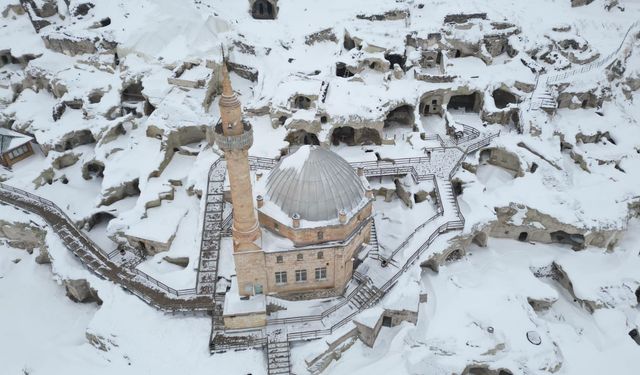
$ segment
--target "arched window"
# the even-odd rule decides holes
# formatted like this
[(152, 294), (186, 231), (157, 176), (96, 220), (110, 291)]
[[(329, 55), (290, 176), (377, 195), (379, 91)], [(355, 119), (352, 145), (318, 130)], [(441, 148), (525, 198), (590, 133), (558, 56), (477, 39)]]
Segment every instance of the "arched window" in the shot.
[(283, 256), (277, 256), (276, 258), (276, 262), (279, 263), (283, 263)]
[(317, 254), (317, 259), (324, 259), (324, 256), (323, 251), (319, 251)]
[(303, 259), (303, 254), (297, 254), (297, 259), (298, 261), (302, 261)]

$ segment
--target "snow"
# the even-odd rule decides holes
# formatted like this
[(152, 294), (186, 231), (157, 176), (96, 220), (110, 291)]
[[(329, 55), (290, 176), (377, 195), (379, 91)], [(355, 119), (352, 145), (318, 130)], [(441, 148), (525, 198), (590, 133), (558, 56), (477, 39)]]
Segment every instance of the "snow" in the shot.
[(373, 329), (379, 321), (384, 313), (384, 309), (380, 307), (372, 307), (374, 308), (367, 309), (361, 313), (354, 318), (354, 322), (360, 323), (362, 325), (369, 328)]
[(297, 151), (287, 157), (283, 158), (280, 163), (280, 167), (282, 170), (293, 169), (295, 170), (296, 174), (299, 174), (306, 163), (310, 154), (312, 146), (306, 145), (300, 147)]
[[(223, 53), (232, 62), (248, 66), (259, 73), (254, 83), (233, 72), (230, 76), (254, 131), (253, 156), (276, 158), (289, 146), (286, 133), (304, 122), (328, 145), (332, 126), (379, 127), (390, 110), (404, 104), (414, 106), (418, 131), (402, 128), (386, 129), (386, 138), (396, 144), (329, 147), (350, 162), (394, 158), (429, 157), (439, 160), (420, 172), (446, 174), (464, 153), (457, 147), (436, 152), (435, 147), (453, 146), (440, 116), (419, 116), (419, 99), (427, 92), (464, 88), (484, 94), (484, 111), (495, 111), (491, 91), (505, 85), (522, 98), (532, 95), (522, 88), (536, 83), (536, 76), (519, 59), (537, 48), (559, 52), (551, 41), (571, 37), (588, 46), (579, 58), (611, 53), (640, 13), (637, 1), (624, 0), (607, 12), (603, 0), (572, 9), (569, 0), (543, 0), (532, 2), (455, 0), (424, 3), (354, 0), (280, 0), (277, 21), (251, 19), (246, 1), (184, 2), (138, 0), (95, 2), (86, 17), (74, 17), (61, 0), (57, 2), (61, 14), (48, 18), (54, 24), (36, 33), (27, 15), (9, 11), (0, 18), (0, 46), (14, 57), (34, 56), (25, 66), (11, 62), (0, 67), (0, 132), (8, 128), (33, 135), (35, 155), (0, 173), (1, 181), (52, 200), (79, 225), (98, 212), (109, 212), (115, 219), (97, 224), (87, 234), (108, 252), (123, 233), (164, 242), (174, 237), (169, 251), (149, 258), (137, 267), (175, 289), (194, 288), (202, 224), (201, 195), (205, 195), (208, 169), (221, 154), (210, 138), (219, 115), (217, 98), (204, 109), (206, 88), (180, 88), (166, 82), (177, 66), (189, 60), (202, 64), (184, 73), (184, 79), (204, 79), (217, 73), (203, 66), (206, 59), (221, 63)], [(465, 259), (441, 267), (439, 274), (421, 270), (417, 261), (373, 310), (362, 313), (363, 318), (382, 308), (414, 308), (418, 294), (426, 291), (429, 301), (420, 305), (418, 326), (383, 327), (373, 349), (358, 342), (327, 368), (327, 374), (459, 374), (471, 362), (516, 373), (572, 375), (598, 373), (634, 374), (633, 360), (640, 352), (627, 333), (640, 324), (635, 292), (638, 288), (637, 222), (630, 219), (629, 205), (638, 201), (638, 93), (631, 90), (631, 78), (638, 78), (640, 47), (632, 37), (623, 58), (623, 78), (610, 77), (604, 67), (562, 80), (549, 91), (588, 92), (607, 98), (599, 108), (559, 109), (552, 117), (538, 110), (524, 113), (529, 128), (519, 135), (511, 125), (487, 125), (479, 114), (448, 113), (455, 123), (470, 125), (485, 134), (501, 131), (492, 144), (518, 155), (524, 174), (519, 175), (479, 161), (479, 152), (469, 154), (464, 162), (478, 170), (461, 168), (455, 176), (462, 181), (463, 193), (458, 200), (465, 218), (465, 234), (495, 219), (495, 208), (517, 204), (531, 207), (571, 225), (592, 230), (604, 228), (624, 230), (626, 238), (609, 250), (590, 248), (580, 252), (557, 246), (489, 239), (488, 249), (473, 248)], [(266, 373), (263, 354), (252, 350), (209, 355), (207, 348), (211, 317), (163, 315), (116, 286), (90, 274), (48, 228), (47, 242), (54, 264), (37, 266), (31, 256), (0, 238), (0, 348), (4, 373), (158, 373)], [(521, 32), (508, 38), (518, 56), (444, 58), (444, 72), (456, 78), (451, 83), (431, 83), (415, 80), (411, 64), (420, 54), (413, 46), (405, 48), (407, 34), (423, 38), (433, 32), (475, 43), (493, 32), (492, 21), (513, 23)], [(407, 209), (400, 201), (373, 203), (381, 255), (394, 250), (420, 225), (437, 212), (431, 199)], [(42, 36), (116, 42), (117, 50), (70, 56), (46, 48)], [(64, 296), (61, 279), (86, 278), (104, 302), (101, 306), (74, 304)], [(133, 114), (119, 114), (121, 92), (127, 83), (138, 80), (154, 112)], [(282, 127), (270, 118), (280, 110), (291, 111), (289, 100), (296, 94), (319, 95), (322, 87), (328, 87), (326, 99), (315, 101), (310, 110), (296, 110)], [(404, 78), (370, 69), (366, 61), (384, 58), (385, 52), (409, 55)], [(571, 278), (575, 298), (602, 306), (590, 314), (555, 280), (536, 276), (537, 271), (554, 263)], [(304, 303), (282, 302), (290, 309), (273, 314), (279, 317), (317, 313), (336, 299)], [(235, 272), (231, 239), (222, 238), (218, 276), (231, 280)], [(318, 341), (293, 345), (294, 373), (308, 372), (301, 358), (318, 349)], [(442, 25), (447, 14), (487, 12), (487, 21), (474, 20), (465, 25)], [(0, 205), (0, 219), (45, 225), (40, 218)], [(357, 17), (407, 9), (408, 19), (372, 22)], [(97, 141), (66, 149), (63, 138), (88, 130)], [(304, 43), (307, 35), (331, 27), (339, 42)], [(335, 62), (365, 68), (351, 79), (335, 78)], [(123, 184), (137, 181), (138, 192), (106, 204)], [(54, 106), (82, 99), (82, 109), (67, 108), (58, 121), (51, 119)], [(459, 232), (440, 235), (428, 254), (440, 253)], [(86, 332), (112, 341), (105, 353), (90, 345)], [(52, 161), (69, 153), (78, 156), (78, 162), (57, 170)], [(371, 266), (373, 282), (380, 282), (396, 271), (393, 264), (381, 272)], [(548, 311), (533, 311), (527, 298), (554, 302)], [(83, 173), (90, 161), (104, 164), (103, 177)], [(161, 260), (165, 256), (190, 258), (185, 270)], [(362, 50), (342, 48), (345, 32), (362, 43)], [(432, 182), (406, 183), (409, 192), (432, 191)], [(187, 127), (207, 132), (202, 139), (179, 139)], [(591, 136), (599, 132), (611, 135), (595, 143), (578, 142), (577, 135)], [(423, 239), (420, 231), (396, 260), (404, 259)], [(564, 57), (553, 64), (535, 62), (549, 71), (570, 66)], [(542, 345), (533, 347), (525, 337), (530, 330), (540, 334)], [(387, 178), (370, 181), (373, 188), (394, 186)], [(289, 156), (282, 162), (299, 169), (301, 161)], [(110, 17), (111, 25), (93, 27), (103, 17)], [(568, 33), (552, 31), (560, 24), (572, 27)], [(102, 91), (100, 102), (89, 103), (90, 95)], [(244, 53), (237, 41), (253, 47), (254, 53)], [(329, 118), (326, 124), (312, 123), (323, 114)], [(560, 139), (574, 146), (561, 152)], [(514, 225), (522, 222), (524, 210), (513, 218)], [(280, 241), (265, 233), (264, 244)], [(518, 145), (522, 142), (549, 162)], [(270, 249), (287, 248), (290, 244), (280, 243)]]
[[(256, 351), (232, 352), (211, 356), (202, 344), (208, 340), (210, 328), (210, 318), (205, 316), (173, 316), (160, 313), (117, 286), (96, 278), (65, 247), (48, 228), (47, 243), (53, 262), (52, 266), (35, 264), (36, 251), (31, 255), (0, 242), (0, 297), (3, 307), (0, 312), (0, 350), (3, 354), (3, 372), (9, 374), (22, 374), (24, 370), (31, 373), (110, 374), (115, 371), (121, 374), (138, 374), (148, 371), (159, 373), (187, 371), (192, 374), (208, 374), (212, 368), (223, 368), (231, 373), (243, 373), (266, 374), (263, 364), (263, 355)], [(74, 303), (66, 297), (64, 287), (60, 284), (62, 279), (87, 279), (103, 301), (102, 305)], [(33, 222), (46, 229), (40, 218), (6, 206), (0, 206), (0, 217), (26, 223)], [(107, 351), (102, 351), (90, 344), (85, 334), (103, 336)], [(20, 262), (14, 265), (13, 260), (20, 258)], [(190, 358), (186, 362), (178, 358)]]
[(231, 281), (231, 289), (227, 292), (224, 304), (224, 316), (232, 316), (254, 314), (264, 314), (266, 311), (266, 298), (264, 294), (251, 296), (247, 299), (241, 299), (238, 290), (237, 279), (233, 278)]

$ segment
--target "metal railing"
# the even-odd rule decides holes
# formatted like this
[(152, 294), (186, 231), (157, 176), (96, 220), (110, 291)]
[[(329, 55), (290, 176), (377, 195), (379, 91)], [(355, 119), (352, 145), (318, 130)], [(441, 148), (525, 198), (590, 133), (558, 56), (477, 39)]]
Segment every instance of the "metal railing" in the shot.
[[(163, 311), (172, 310), (170, 306), (163, 306), (134, 285), (137, 276), (146, 281), (139, 285), (150, 285), (156, 287), (155, 290), (164, 292), (166, 297), (172, 297), (191, 296), (195, 295), (195, 289), (175, 289), (170, 287), (144, 272), (137, 269), (130, 269), (126, 268), (118, 275), (128, 275), (130, 279), (122, 278), (115, 280), (106, 274), (104, 267), (108, 263), (112, 263), (114, 267), (119, 267), (108, 260), (111, 253), (105, 251), (75, 226), (73, 222), (64, 211), (51, 201), (28, 192), (0, 182), (0, 189), (13, 194), (15, 198), (23, 203), (21, 207), (41, 216), (37, 209), (42, 210), (42, 214), (46, 212), (55, 217), (56, 223), (50, 218), (42, 217), (48, 222), (70, 250), (76, 254), (81, 251), (85, 254), (80, 257), (89, 270), (101, 278), (119, 282), (121, 286), (151, 305)], [(208, 302), (201, 304), (195, 303), (179, 310), (185, 311), (208, 310), (205, 306)], [(173, 302), (190, 302), (190, 299), (178, 299)], [(31, 204), (24, 200), (32, 200)]]
[(321, 313), (312, 315), (291, 317), (270, 319), (267, 320), (267, 325), (274, 325), (292, 323), (296, 323), (316, 321), (321, 320), (326, 317), (348, 304), (351, 299), (364, 287), (365, 283), (360, 283), (346, 296), (338, 303), (325, 310)]
[(587, 65), (582, 66), (581, 68), (554, 75), (548, 75), (544, 78), (546, 83), (552, 83), (557, 82), (570, 77), (587, 72), (600, 67), (610, 62), (618, 55), (625, 45), (632, 30), (640, 25), (640, 21), (636, 21), (628, 28), (622, 40), (617, 48), (612, 52), (608, 55), (602, 58)]
[(175, 289), (165, 284), (154, 278), (142, 271), (138, 269), (132, 269), (131, 271), (138, 276), (139, 276), (148, 282), (162, 290), (170, 294), (177, 296), (190, 296), (196, 294), (196, 288), (180, 289)]

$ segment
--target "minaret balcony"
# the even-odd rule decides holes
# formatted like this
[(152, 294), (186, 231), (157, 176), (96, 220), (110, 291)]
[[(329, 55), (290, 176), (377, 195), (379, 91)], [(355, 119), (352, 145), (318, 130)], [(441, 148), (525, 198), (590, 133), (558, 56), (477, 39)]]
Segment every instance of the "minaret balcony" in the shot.
[(223, 126), (220, 121), (215, 128), (215, 139), (216, 143), (222, 151), (233, 150), (240, 150), (249, 149), (253, 142), (253, 133), (251, 124), (247, 122), (243, 122), (243, 133), (236, 135), (225, 135), (223, 131)]

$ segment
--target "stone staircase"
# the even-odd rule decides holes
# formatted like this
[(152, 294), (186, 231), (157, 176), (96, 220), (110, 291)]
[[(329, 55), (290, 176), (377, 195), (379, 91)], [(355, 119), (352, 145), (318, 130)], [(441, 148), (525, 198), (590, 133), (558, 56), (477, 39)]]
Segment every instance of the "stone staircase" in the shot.
[(280, 336), (267, 342), (267, 355), (268, 375), (287, 374), (291, 374), (290, 353), (290, 345), (288, 341)]
[(532, 101), (530, 110), (543, 110), (547, 112), (554, 112), (557, 108), (557, 103), (556, 99), (553, 95), (547, 88), (538, 92), (534, 93), (534, 97)]
[(215, 332), (219, 332), (223, 330), (224, 328), (223, 313), (224, 301), (216, 301), (214, 305), (214, 308), (212, 312), (212, 330)]
[(209, 174), (204, 214), (200, 255), (196, 285), (196, 293), (199, 295), (213, 295), (215, 292), (215, 284), (217, 280), (217, 271), (220, 246), (220, 242), (223, 230), (224, 212), (224, 200), (223, 195), (224, 183), (226, 176), (226, 161), (219, 160), (212, 167)]
[(369, 244), (371, 246), (371, 250), (369, 252), (369, 256), (374, 259), (379, 259), (379, 246), (376, 227), (375, 220), (372, 220), (370, 237)]
[(233, 216), (230, 212), (227, 217), (226, 216), (222, 224), (222, 237), (231, 237), (232, 235), (232, 222)]
[(349, 300), (349, 305), (358, 311), (363, 310), (373, 305), (379, 299), (381, 295), (380, 291), (374, 286), (370, 279), (367, 278), (361, 285), (359, 291)]
[(440, 192), (442, 202), (441, 202), (444, 212), (453, 212), (457, 216), (461, 215), (458, 204), (457, 199), (453, 190), (453, 186), (449, 180), (438, 179), (436, 183), (438, 184)]

